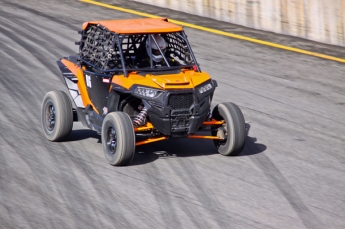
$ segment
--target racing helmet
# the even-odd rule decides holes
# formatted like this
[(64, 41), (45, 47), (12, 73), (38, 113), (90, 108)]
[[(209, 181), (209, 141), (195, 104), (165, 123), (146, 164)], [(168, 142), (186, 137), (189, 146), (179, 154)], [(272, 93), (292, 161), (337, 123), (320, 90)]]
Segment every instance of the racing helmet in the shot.
[[(161, 62), (163, 58), (156, 44), (152, 38), (152, 36), (150, 40), (149, 37), (146, 41), (146, 50), (148, 55), (152, 54), (151, 58), (152, 56), (153, 61), (157, 62)], [(166, 41), (158, 34), (154, 34), (154, 37), (162, 52), (164, 55), (167, 45)], [(152, 48), (151, 53), (150, 51), (150, 47)]]

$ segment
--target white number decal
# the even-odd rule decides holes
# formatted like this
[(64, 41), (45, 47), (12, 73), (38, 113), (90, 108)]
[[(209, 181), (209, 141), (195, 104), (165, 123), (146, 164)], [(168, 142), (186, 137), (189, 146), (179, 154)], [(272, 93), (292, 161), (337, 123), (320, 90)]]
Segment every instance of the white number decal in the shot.
[(86, 75), (86, 83), (87, 87), (92, 88), (91, 80), (91, 76), (90, 75)]

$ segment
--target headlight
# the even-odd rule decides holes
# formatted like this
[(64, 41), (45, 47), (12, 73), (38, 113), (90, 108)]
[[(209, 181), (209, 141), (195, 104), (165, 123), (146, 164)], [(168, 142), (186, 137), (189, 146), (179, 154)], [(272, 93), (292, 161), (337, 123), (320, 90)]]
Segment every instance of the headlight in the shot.
[(212, 87), (211, 83), (209, 83), (207, 84), (202, 86), (198, 88), (199, 92), (202, 93), (203, 93), (211, 89), (212, 89)]
[(139, 95), (141, 96), (150, 97), (148, 98), (153, 98), (159, 95), (160, 91), (159, 90), (151, 89), (152, 88), (137, 87), (134, 91), (134, 93)]

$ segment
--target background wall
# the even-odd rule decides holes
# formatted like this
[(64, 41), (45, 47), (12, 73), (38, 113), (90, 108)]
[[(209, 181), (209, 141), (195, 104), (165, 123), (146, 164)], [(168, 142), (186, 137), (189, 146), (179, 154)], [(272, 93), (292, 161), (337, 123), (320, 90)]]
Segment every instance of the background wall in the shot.
[(212, 18), (262, 30), (265, 30), (288, 35), (296, 36), (312, 40), (341, 46), (345, 46), (345, 0), (136, 0), (136, 1), (172, 9), (188, 13)]

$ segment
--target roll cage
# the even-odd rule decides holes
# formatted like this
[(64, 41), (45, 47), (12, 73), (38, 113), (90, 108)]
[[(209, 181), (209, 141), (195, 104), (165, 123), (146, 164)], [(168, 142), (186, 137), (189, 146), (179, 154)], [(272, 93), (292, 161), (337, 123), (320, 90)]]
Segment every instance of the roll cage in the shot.
[[(99, 25), (89, 25), (85, 30), (81, 31), (81, 40), (76, 44), (79, 44), (79, 49), (80, 61), (96, 72), (106, 74), (115, 75), (119, 75), (123, 74), (127, 77), (129, 72), (150, 72), (150, 73), (184, 69), (193, 69), (199, 72), (201, 71), (199, 66), (193, 53), (184, 31), (168, 33), (159, 33), (168, 44), (165, 53), (160, 49), (154, 36), (154, 33), (144, 34), (119, 34), (110, 31), (106, 28), (98, 24)], [(146, 52), (146, 39), (152, 40), (157, 46), (164, 60), (165, 65), (158, 68), (155, 67), (152, 58), (149, 58), (150, 66), (139, 68), (130, 63), (137, 59), (145, 56), (149, 57)], [(179, 63), (178, 66), (171, 66), (168, 60), (172, 58)], [(151, 45), (151, 41), (147, 43)], [(151, 46), (149, 50), (152, 50)]]

